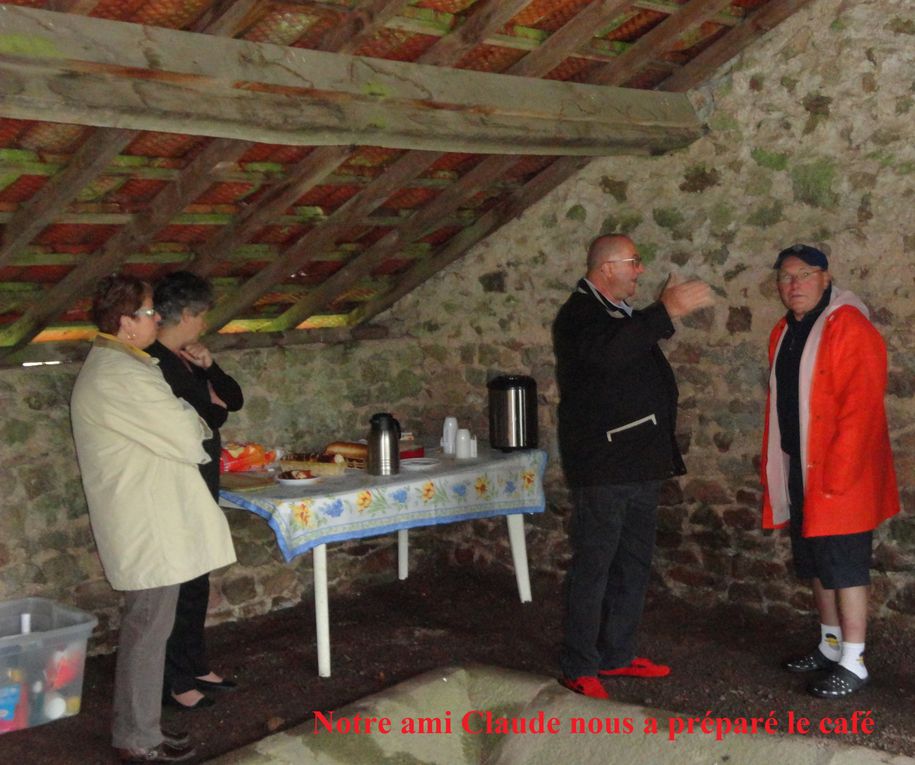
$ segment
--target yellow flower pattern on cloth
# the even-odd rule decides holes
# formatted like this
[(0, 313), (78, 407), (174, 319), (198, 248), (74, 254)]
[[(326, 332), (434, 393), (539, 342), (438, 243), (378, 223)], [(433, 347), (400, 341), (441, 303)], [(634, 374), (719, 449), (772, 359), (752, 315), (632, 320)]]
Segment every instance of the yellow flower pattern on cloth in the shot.
[(522, 481), (525, 489), (529, 490), (530, 488), (534, 486), (536, 476), (533, 470), (525, 470), (522, 474)]
[(424, 502), (428, 502), (432, 500), (435, 495), (435, 484), (431, 481), (427, 481), (422, 488), (422, 498)]
[(312, 524), (312, 520), (311, 501), (302, 501), (294, 504), (293, 509), (293, 515), (303, 527), (310, 527)]
[(357, 506), (360, 512), (365, 511), (371, 504), (372, 500), (372, 496), (370, 491), (364, 490), (358, 495), (357, 500)]

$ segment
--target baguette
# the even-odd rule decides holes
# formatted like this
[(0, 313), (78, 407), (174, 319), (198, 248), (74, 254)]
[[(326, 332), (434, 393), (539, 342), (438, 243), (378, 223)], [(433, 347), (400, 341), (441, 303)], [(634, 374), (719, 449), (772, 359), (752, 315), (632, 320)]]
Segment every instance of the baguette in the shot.
[(356, 442), (349, 442), (338, 441), (328, 444), (324, 449), (324, 454), (339, 454), (348, 459), (366, 459), (368, 450), (367, 444)]
[(324, 450), (324, 455), (340, 455), (345, 459), (348, 466), (364, 468), (366, 462), (368, 450), (367, 444), (356, 442), (350, 442), (336, 441), (327, 445)]

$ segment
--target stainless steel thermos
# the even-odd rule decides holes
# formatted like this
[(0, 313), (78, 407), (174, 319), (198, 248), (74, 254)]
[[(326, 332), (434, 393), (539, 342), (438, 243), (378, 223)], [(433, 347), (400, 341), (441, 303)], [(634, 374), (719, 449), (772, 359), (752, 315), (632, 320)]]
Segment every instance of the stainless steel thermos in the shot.
[(529, 376), (504, 375), (493, 378), (487, 385), (489, 392), (489, 410), (490, 446), (505, 451), (517, 449), (536, 448), (538, 444), (537, 391), (535, 380)]
[(372, 475), (394, 475), (399, 473), (399, 444), (401, 429), (399, 422), (389, 413), (375, 413), (370, 419), (370, 429), (368, 437), (367, 472)]

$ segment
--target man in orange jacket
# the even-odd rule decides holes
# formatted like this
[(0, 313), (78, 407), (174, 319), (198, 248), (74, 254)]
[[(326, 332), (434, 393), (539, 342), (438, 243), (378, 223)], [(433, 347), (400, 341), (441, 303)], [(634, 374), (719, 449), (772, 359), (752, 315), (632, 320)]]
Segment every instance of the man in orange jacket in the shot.
[(821, 642), (811, 653), (785, 662), (785, 670), (798, 673), (829, 672), (808, 685), (808, 692), (822, 698), (842, 698), (860, 689), (869, 681), (864, 656), (873, 529), (900, 510), (883, 399), (887, 373), (885, 342), (868, 319), (868, 308), (852, 293), (832, 285), (825, 254), (812, 246), (798, 244), (780, 252), (774, 265), (780, 298), (788, 310), (772, 331), (769, 345), (770, 377), (762, 458), (763, 524), (767, 529), (789, 526), (796, 574), (801, 578), (811, 579), (814, 599), (821, 623)]

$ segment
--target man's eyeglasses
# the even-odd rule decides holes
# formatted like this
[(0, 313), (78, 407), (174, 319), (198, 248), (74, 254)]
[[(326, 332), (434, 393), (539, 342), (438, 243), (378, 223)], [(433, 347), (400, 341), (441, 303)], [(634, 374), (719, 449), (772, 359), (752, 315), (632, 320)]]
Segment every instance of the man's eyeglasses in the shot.
[(633, 267), (638, 267), (642, 265), (643, 262), (641, 256), (634, 256), (636, 257), (622, 259), (610, 260), (604, 262), (611, 263), (625, 263), (629, 262), (633, 263)]
[(779, 271), (777, 274), (777, 283), (785, 285), (795, 283), (803, 283), (810, 279), (813, 275), (822, 271), (822, 269), (817, 268), (815, 269), (805, 269), (793, 274), (785, 271)]
[(133, 313), (133, 316), (138, 318), (141, 316), (146, 316), (152, 318), (156, 315), (157, 312), (155, 308), (140, 308)]

